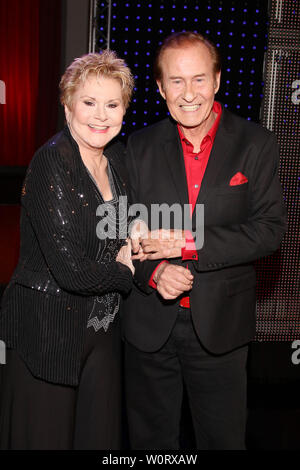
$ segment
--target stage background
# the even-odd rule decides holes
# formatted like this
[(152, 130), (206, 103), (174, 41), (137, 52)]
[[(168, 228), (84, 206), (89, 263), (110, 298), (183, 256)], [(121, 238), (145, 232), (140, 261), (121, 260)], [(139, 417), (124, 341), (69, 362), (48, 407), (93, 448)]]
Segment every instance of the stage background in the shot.
[[(280, 146), (280, 176), (288, 211), (289, 229), (278, 253), (258, 262), (257, 338), (250, 348), (249, 365), (249, 397), (248, 448), (264, 449), (299, 448), (300, 337), (299, 262), (299, 103), (300, 99), (299, 54), (299, 0), (258, 0), (248, 1), (190, 0), (116, 1), (111, 1), (110, 46), (128, 61), (136, 77), (136, 88), (133, 102), (126, 116), (121, 138), (125, 141), (129, 133), (165, 117), (167, 112), (151, 75), (154, 52), (162, 38), (174, 31), (191, 29), (203, 32), (219, 45), (223, 56), (222, 85), (217, 97), (229, 109), (247, 119), (262, 123), (276, 133)], [(26, 167), (35, 149), (62, 127), (64, 118), (58, 102), (58, 86), (60, 75), (73, 58), (88, 51), (88, 34), (90, 2), (86, 0), (1, 0), (0, 7), (0, 217), (1, 222), (0, 255), (0, 290), (7, 283), (17, 261), (19, 244), (18, 229), (20, 191)], [(108, 1), (98, 1), (94, 22), (96, 29), (96, 50), (106, 45), (108, 28)], [(193, 442), (193, 436), (185, 431), (182, 441), (189, 447)], [(185, 415), (185, 430), (191, 429), (187, 409)]]

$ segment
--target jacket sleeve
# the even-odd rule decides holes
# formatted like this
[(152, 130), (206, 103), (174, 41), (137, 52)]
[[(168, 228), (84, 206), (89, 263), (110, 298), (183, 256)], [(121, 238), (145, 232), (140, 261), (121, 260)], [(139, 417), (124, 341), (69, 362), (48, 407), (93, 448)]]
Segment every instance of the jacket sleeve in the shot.
[(278, 248), (286, 229), (286, 212), (283, 200), (282, 189), (278, 177), (277, 171), (279, 156), (278, 147), (275, 136), (271, 132), (259, 152), (253, 175), (250, 182), (250, 202), (248, 212), (248, 217), (245, 223), (222, 226), (204, 226), (204, 241), (203, 248), (198, 251), (198, 260), (193, 262), (196, 271), (208, 271), (250, 262), (271, 254)]
[(48, 147), (41, 150), (33, 159), (28, 171), (23, 192), (22, 203), (27, 213), (48, 267), (59, 287), (67, 291), (83, 295), (100, 295), (107, 292), (118, 291), (126, 293), (130, 290), (132, 283), (132, 277), (130, 269), (121, 263), (114, 261), (100, 264), (96, 261), (87, 257), (85, 249), (85, 242), (82, 236), (80, 214), (78, 210), (79, 206), (76, 200), (78, 196), (70, 175), (70, 171), (62, 157), (55, 148)]
[[(130, 200), (132, 204), (140, 203), (138, 196), (139, 190), (138, 166), (135, 158), (138, 153), (134, 151), (132, 143), (132, 137), (129, 137), (127, 147), (125, 162), (127, 170), (130, 186), (129, 192), (130, 196)], [(137, 286), (145, 293), (150, 294), (154, 292), (154, 289), (149, 285), (149, 281), (153, 273), (162, 260), (153, 261), (147, 260), (143, 262), (137, 260), (133, 262), (135, 269), (134, 281)], [(149, 222), (145, 220), (146, 224)]]

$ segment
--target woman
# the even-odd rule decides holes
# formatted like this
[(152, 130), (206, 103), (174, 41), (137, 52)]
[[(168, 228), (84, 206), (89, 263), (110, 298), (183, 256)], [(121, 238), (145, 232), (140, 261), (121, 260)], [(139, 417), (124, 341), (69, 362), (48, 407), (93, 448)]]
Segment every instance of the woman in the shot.
[[(130, 291), (134, 270), (131, 259), (131, 244), (120, 236), (121, 226), (124, 234), (124, 215), (128, 211), (119, 202), (125, 199), (126, 179), (122, 163), (123, 147), (120, 143), (109, 143), (120, 131), (125, 111), (129, 103), (133, 87), (133, 78), (125, 63), (111, 51), (105, 51), (101, 54), (89, 54), (75, 60), (67, 69), (60, 82), (61, 101), (65, 109), (67, 126), (36, 153), (29, 167), (22, 192), (21, 243), (19, 263), (4, 294), (0, 316), (0, 338), (8, 346), (6, 366), (2, 366), (3, 384), (0, 400), (0, 448), (8, 449), (117, 449), (120, 445), (120, 337), (118, 315), (120, 295)], [(99, 225), (105, 214), (112, 229), (108, 238)]]

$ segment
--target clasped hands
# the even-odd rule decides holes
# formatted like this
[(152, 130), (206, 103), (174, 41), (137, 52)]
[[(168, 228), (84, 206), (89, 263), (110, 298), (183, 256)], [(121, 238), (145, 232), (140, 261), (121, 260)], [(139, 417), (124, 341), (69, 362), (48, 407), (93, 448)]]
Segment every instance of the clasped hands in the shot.
[[(146, 260), (153, 260), (174, 258), (181, 257), (181, 251), (185, 244), (185, 235), (183, 230), (172, 229), (170, 230), (162, 229), (149, 231), (148, 226), (142, 221), (136, 221), (131, 230), (130, 236), (133, 254), (132, 259), (142, 262)], [(176, 265), (165, 262), (158, 266), (155, 272), (153, 279), (157, 286), (157, 290), (162, 297), (167, 300), (175, 299), (185, 292), (191, 291), (193, 284), (193, 276), (189, 269)]]

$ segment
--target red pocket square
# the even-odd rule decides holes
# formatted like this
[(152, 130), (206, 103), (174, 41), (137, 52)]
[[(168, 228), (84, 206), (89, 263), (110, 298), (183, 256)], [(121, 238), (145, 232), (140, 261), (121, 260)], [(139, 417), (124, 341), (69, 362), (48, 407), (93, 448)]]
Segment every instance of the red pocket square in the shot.
[(234, 186), (243, 184), (248, 182), (248, 181), (247, 177), (240, 172), (238, 172), (231, 178), (230, 182), (230, 186)]

